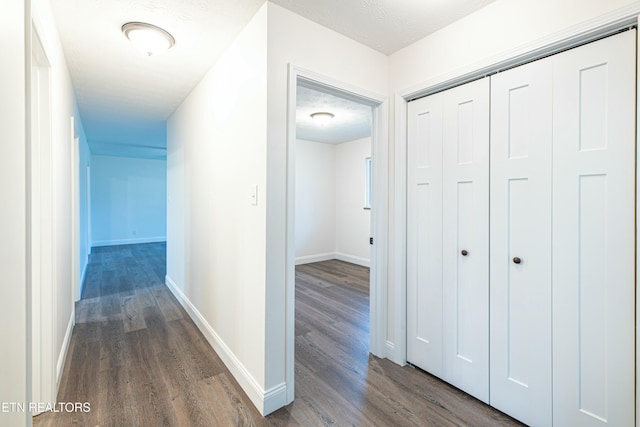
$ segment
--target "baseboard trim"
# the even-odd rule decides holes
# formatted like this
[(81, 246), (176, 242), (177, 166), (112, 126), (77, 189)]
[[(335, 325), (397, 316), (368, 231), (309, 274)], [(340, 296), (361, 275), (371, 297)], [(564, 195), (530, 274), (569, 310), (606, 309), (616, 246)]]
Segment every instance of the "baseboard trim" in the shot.
[(295, 265), (299, 265), (312, 263), (325, 261), (335, 259), (366, 267), (370, 267), (370, 260), (368, 259), (355, 256), (338, 252), (333, 252), (329, 253), (325, 253), (321, 254), (298, 257), (295, 260)]
[(264, 397), (264, 402), (263, 411), (261, 411), (262, 415), (265, 416), (287, 405), (287, 386), (284, 382), (280, 384), (271, 388), (265, 392)]
[(314, 255), (298, 257), (295, 260), (295, 265), (299, 265), (312, 263), (330, 260), (336, 258), (336, 252), (327, 253)]
[(392, 342), (387, 340), (385, 342), (385, 357), (395, 363), (401, 366), (406, 366), (406, 360), (401, 360), (395, 345), (396, 344)]
[(165, 281), (168, 287), (176, 298), (184, 308), (217, 354), (222, 360), (260, 413), (264, 416), (282, 407), (286, 404), (286, 383), (280, 384), (265, 391), (221, 338), (173, 280), (167, 274)]
[(370, 267), (370, 260), (368, 259), (354, 256), (338, 252), (335, 253), (335, 258), (342, 261), (366, 267)]
[(107, 246), (123, 245), (132, 244), (151, 243), (162, 242), (166, 242), (166, 236), (157, 236), (155, 237), (151, 237), (128, 239), (116, 239), (110, 240), (96, 241), (92, 242), (92, 247)]
[(75, 304), (72, 304), (72, 309), (70, 318), (68, 324), (64, 339), (62, 345), (61, 351), (58, 357), (56, 369), (56, 384), (55, 393), (57, 397), (59, 389), (64, 367), (70, 344), (73, 330), (75, 323)]

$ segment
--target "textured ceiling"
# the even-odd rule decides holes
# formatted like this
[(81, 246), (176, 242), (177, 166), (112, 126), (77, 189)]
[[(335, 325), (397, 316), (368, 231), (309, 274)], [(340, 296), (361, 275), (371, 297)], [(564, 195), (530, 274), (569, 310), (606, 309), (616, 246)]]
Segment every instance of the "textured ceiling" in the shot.
[(491, 3), (496, 0), (320, 0), (271, 0), (272, 2), (381, 52), (388, 55), (393, 53), (467, 15)]
[[(165, 121), (180, 104), (210, 68), (216, 59), (241, 30), (265, 1), (258, 0), (51, 0), (60, 36), (85, 129), (92, 151), (107, 154), (120, 144), (135, 145), (137, 155), (144, 155), (145, 147), (166, 147)], [(120, 31), (121, 25), (131, 21), (145, 21), (161, 27), (170, 32), (176, 40), (176, 45), (165, 54), (149, 57), (134, 48)], [(151, 149), (150, 156), (158, 156), (158, 150)]]
[[(166, 145), (166, 120), (207, 72), (215, 61), (261, 6), (265, 0), (51, 0), (83, 122), (92, 153), (102, 154), (163, 157)], [(384, 53), (392, 53), (494, 0), (273, 0), (271, 1)], [(131, 21), (144, 21), (164, 28), (176, 38), (176, 45), (166, 54), (148, 57), (134, 48), (120, 31), (121, 25)], [(355, 130), (361, 125), (342, 126), (345, 133), (342, 137), (335, 135), (329, 138), (334, 141), (353, 139), (353, 135), (362, 135)], [(320, 139), (301, 116), (299, 132), (301, 137)], [(335, 127), (342, 119), (336, 114)], [(339, 102), (326, 97), (326, 103)], [(352, 114), (358, 109), (345, 108)], [(123, 146), (132, 147), (128, 152)]]
[[(371, 136), (372, 107), (300, 85), (297, 88), (296, 123), (296, 138), (304, 140), (336, 144)], [(335, 116), (327, 125), (321, 126), (314, 121), (309, 115), (316, 112), (330, 112)]]

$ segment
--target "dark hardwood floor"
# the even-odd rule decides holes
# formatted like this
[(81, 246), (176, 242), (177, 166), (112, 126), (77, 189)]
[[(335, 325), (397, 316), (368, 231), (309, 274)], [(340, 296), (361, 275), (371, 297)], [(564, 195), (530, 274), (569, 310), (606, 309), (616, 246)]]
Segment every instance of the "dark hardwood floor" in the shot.
[(424, 372), (370, 356), (368, 352), (369, 326), (368, 269), (339, 261), (330, 261), (300, 266), (296, 268), (296, 400), (290, 405), (262, 418), (218, 357), (165, 285), (165, 244), (149, 244), (94, 248), (81, 301), (76, 304), (76, 320), (58, 397), (58, 402), (90, 402), (92, 411), (85, 413), (46, 413), (33, 418), (35, 426), (310, 426), (494, 426), (520, 425), (514, 420)]

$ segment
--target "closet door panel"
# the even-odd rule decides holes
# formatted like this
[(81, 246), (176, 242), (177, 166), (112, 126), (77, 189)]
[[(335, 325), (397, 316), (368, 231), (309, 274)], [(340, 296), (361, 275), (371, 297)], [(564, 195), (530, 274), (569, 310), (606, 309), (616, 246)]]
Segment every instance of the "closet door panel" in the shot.
[(438, 376), (442, 376), (442, 193), (442, 94), (437, 94), (414, 101), (408, 104), (408, 175), (407, 272), (407, 361)]
[(634, 30), (563, 53), (554, 58), (554, 216), (553, 250), (554, 386), (554, 424), (587, 426), (634, 425), (634, 262), (635, 104), (635, 34)]
[(489, 78), (470, 83), (444, 92), (443, 169), (443, 349), (444, 379), (459, 388), (487, 403), (489, 399), (489, 276), (488, 268), (489, 238)]
[(490, 237), (491, 241), (490, 266), (491, 276), (490, 293), (490, 404), (528, 424), (540, 426), (550, 425), (552, 421), (551, 274), (551, 211), (552, 97), (552, 64), (548, 58), (492, 76), (491, 83), (491, 167)]

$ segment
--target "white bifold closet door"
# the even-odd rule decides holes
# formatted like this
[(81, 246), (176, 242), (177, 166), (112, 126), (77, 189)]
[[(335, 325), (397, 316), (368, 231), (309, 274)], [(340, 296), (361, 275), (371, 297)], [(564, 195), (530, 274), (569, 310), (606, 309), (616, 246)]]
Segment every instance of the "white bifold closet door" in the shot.
[(636, 31), (632, 30), (558, 55), (554, 62), (553, 139), (553, 366), (554, 426), (634, 426), (634, 400), (635, 366), (634, 362), (635, 252), (634, 244), (635, 175)]
[(551, 292), (552, 148), (552, 58), (548, 58), (492, 76), (491, 87), (491, 216), (490, 234), (491, 242), (490, 267), (491, 274), (490, 297), (490, 355), (491, 405), (532, 426), (550, 425), (552, 418), (552, 321)]
[(633, 425), (635, 393), (634, 335), (635, 305), (634, 265), (635, 147), (635, 31), (630, 31), (492, 76), (491, 173), (490, 404), (530, 425), (580, 426)]
[(408, 173), (407, 264), (407, 357), (408, 361), (437, 376), (442, 377), (442, 343), (443, 333), (442, 310), (442, 142), (443, 114), (442, 93), (409, 102), (408, 129)]
[(485, 78), (444, 92), (443, 170), (443, 325), (443, 379), (488, 404), (489, 397), (489, 79)]
[(409, 103), (408, 188), (408, 293), (407, 300), (408, 360), (487, 403), (489, 397), (488, 306), (488, 243), (489, 79), (483, 79)]

